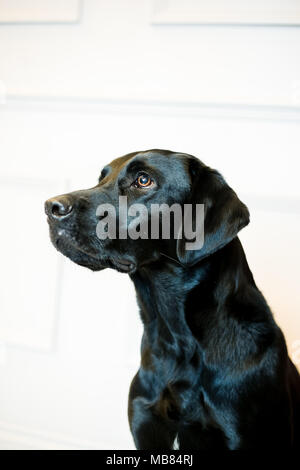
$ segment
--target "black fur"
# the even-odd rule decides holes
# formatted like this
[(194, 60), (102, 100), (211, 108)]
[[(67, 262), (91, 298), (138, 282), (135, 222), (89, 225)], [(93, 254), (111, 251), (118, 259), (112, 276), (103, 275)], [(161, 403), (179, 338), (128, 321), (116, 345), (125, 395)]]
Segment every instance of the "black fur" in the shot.
[[(132, 382), (129, 397), (129, 423), (137, 449), (172, 449), (176, 438), (180, 449), (202, 450), (225, 449), (292, 449), (300, 446), (300, 380), (298, 372), (288, 357), (284, 338), (264, 298), (255, 283), (237, 234), (249, 221), (248, 210), (220, 175), (190, 155), (158, 150), (133, 153), (115, 160), (104, 169), (98, 185), (93, 188), (53, 198), (46, 203), (52, 241), (57, 249), (77, 263), (95, 270), (111, 267), (129, 274), (135, 285), (144, 331), (141, 349), (141, 366)], [(153, 203), (205, 203), (205, 240), (203, 248), (197, 251), (185, 251), (185, 240), (142, 240), (99, 240), (96, 235), (96, 209), (99, 204), (108, 202), (118, 207), (118, 195), (127, 195), (129, 202), (141, 202), (148, 207)], [(132, 184), (140, 172), (147, 172), (155, 182), (154, 188), (140, 189)]]

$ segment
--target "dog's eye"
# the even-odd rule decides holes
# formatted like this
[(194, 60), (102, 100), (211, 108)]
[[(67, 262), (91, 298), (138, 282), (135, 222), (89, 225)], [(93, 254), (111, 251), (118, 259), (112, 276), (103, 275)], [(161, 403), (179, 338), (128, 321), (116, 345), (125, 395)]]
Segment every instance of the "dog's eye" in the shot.
[(149, 175), (145, 173), (141, 173), (135, 181), (134, 184), (135, 187), (139, 188), (143, 188), (150, 187), (153, 183), (153, 181)]

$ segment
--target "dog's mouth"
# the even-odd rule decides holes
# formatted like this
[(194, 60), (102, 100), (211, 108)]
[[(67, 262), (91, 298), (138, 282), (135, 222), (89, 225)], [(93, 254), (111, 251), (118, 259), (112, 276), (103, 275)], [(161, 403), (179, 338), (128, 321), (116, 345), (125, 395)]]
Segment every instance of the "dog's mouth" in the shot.
[(85, 249), (75, 238), (64, 229), (53, 230), (51, 226), (50, 231), (50, 237), (52, 242), (56, 249), (76, 263), (94, 270), (101, 270), (107, 268), (112, 268), (122, 273), (132, 274), (136, 269), (136, 264), (131, 260), (123, 257), (111, 256), (105, 253), (103, 254)]
[(109, 258), (109, 262), (111, 262), (117, 270), (121, 272), (130, 274), (134, 272), (136, 269), (136, 267), (134, 263), (128, 260), (123, 258), (124, 259)]

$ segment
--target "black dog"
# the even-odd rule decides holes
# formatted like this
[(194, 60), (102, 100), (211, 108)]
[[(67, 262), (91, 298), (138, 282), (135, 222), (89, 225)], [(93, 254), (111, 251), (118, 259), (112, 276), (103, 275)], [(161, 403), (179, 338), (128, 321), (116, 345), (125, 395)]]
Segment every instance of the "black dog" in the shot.
[[(117, 159), (103, 169), (98, 184), (93, 188), (52, 198), (46, 204), (52, 242), (57, 249), (77, 263), (93, 270), (99, 270), (110, 267), (129, 274), (135, 285), (141, 316), (144, 325), (141, 366), (132, 382), (129, 398), (129, 420), (136, 447), (140, 449), (172, 449), (176, 440), (180, 449), (292, 449), (300, 445), (300, 379), (297, 370), (289, 359), (283, 334), (275, 322), (264, 298), (256, 286), (237, 233), (250, 222), (248, 210), (218, 172), (206, 166), (193, 156), (161, 150), (151, 150), (129, 154)], [(127, 196), (129, 204), (139, 202), (148, 207), (152, 204), (203, 203), (205, 208), (205, 240), (201, 250), (185, 250), (185, 239), (113, 239), (99, 240), (95, 232), (99, 218), (95, 211), (100, 204), (109, 203), (117, 208), (119, 195)]]

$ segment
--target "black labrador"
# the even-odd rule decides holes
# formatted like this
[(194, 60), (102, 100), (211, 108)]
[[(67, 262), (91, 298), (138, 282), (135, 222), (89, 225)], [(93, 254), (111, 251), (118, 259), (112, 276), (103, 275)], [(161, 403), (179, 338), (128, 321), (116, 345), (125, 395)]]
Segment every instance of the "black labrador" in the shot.
[[(137, 449), (173, 449), (175, 444), (179, 449), (202, 450), (293, 449), (300, 445), (300, 378), (296, 368), (289, 358), (284, 337), (254, 280), (237, 233), (250, 222), (248, 210), (218, 172), (210, 168), (191, 155), (162, 150), (150, 150), (128, 154), (113, 161), (103, 169), (98, 184), (93, 188), (74, 192), (49, 199), (45, 205), (50, 227), (51, 240), (57, 249), (76, 263), (96, 271), (109, 267), (129, 274), (135, 286), (144, 330), (141, 348), (141, 366), (132, 382), (129, 397), (129, 423)], [(204, 204), (204, 244), (200, 250), (187, 250), (184, 238), (174, 237), (153, 239), (109, 238), (100, 240), (96, 233), (96, 226), (101, 218), (97, 213), (98, 206), (107, 202), (115, 207), (118, 216), (119, 195), (127, 196), (128, 204), (140, 203), (149, 208), (151, 204)]]

